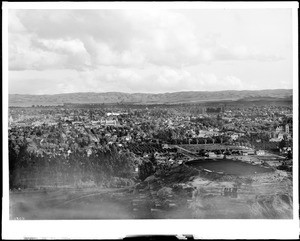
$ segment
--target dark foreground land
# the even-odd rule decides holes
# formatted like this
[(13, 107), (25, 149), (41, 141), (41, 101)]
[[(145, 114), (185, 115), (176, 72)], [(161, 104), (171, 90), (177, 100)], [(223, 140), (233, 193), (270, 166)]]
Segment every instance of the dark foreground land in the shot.
[(11, 219), (39, 220), (48, 219), (62, 220), (63, 219), (121, 219), (170, 218), (192, 218), (191, 213), (185, 208), (181, 207), (181, 211), (177, 208), (172, 210), (168, 207), (163, 207), (159, 209), (155, 209), (155, 203), (153, 203), (153, 198), (150, 193), (146, 194), (142, 193), (133, 195), (124, 190), (99, 190), (95, 192), (95, 190), (86, 190), (83, 192), (76, 190), (47, 190), (49, 191), (14, 193), (10, 194), (13, 201), (11, 205), (12, 213)]
[(10, 209), (11, 219), (31, 220), (72, 219), (188, 219), (196, 218), (201, 219), (292, 219), (292, 179), (289, 173), (277, 170), (270, 172), (248, 176), (218, 175), (214, 173), (208, 173), (181, 165), (163, 177), (149, 176), (144, 182), (123, 188), (98, 188), (94, 187), (86, 188), (44, 188), (40, 190), (16, 190), (10, 192)]

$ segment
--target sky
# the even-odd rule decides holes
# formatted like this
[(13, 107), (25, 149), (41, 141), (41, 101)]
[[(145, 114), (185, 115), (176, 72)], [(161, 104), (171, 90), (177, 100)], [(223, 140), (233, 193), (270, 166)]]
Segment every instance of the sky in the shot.
[(256, 90), (263, 89), (289, 89), (293, 87), (292, 72), (293, 54), (292, 37), (292, 9), (286, 9), (138, 9), (106, 9), (84, 10), (71, 9), (61, 10), (44, 10), (8, 9), (8, 36), (9, 94), (51, 94), (81, 92), (95, 92), (160, 93), (182, 91)]

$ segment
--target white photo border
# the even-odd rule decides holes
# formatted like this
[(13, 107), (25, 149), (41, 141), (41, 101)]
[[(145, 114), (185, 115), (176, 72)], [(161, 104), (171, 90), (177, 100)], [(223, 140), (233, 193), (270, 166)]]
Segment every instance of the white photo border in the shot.
[[(296, 2), (177, 2), (86, 2), (3, 2), (2, 13), (2, 40), (3, 62), (2, 60), (3, 76), (2, 104), (3, 126), (3, 196), (2, 219), (2, 236), (6, 239), (41, 238), (82, 239), (121, 239), (128, 235), (161, 234), (169, 234), (173, 235), (192, 234), (194, 238), (219, 239), (298, 239), (299, 235), (299, 201), (298, 182), (299, 178), (298, 167), (298, 130), (299, 126), (298, 99), (298, 11), (299, 4)], [(67, 221), (21, 221), (9, 220), (8, 149), (8, 81), (9, 77), (8, 66), (8, 13), (9, 9), (114, 9), (146, 8), (191, 9), (191, 8), (208, 9), (238, 9), (287, 8), (292, 9), (293, 19), (293, 120), (293, 134), (294, 138), (293, 155), (294, 164), (293, 171), (293, 219), (289, 220), (198, 220), (104, 220), (95, 221), (85, 220), (81, 221), (77, 220)]]

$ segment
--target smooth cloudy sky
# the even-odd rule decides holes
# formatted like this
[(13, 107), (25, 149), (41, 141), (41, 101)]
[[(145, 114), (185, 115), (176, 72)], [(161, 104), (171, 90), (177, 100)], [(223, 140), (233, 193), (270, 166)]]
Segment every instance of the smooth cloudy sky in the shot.
[(9, 9), (8, 40), (9, 56), (9, 94), (49, 94), (79, 92), (104, 92), (117, 91), (133, 93), (138, 92), (156, 93), (182, 91), (198, 91), (292, 88), (292, 9), (214, 10), (195, 9), (191, 10), (167, 10), (161, 9), (127, 10), (15, 10)]

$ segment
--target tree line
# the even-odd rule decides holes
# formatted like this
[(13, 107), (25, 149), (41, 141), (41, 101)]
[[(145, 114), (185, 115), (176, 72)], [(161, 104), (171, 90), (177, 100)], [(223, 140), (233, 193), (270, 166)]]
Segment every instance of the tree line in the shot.
[(39, 186), (44, 185), (50, 186), (67, 185), (75, 186), (79, 182), (93, 181), (97, 185), (106, 185), (112, 177), (129, 178), (133, 178), (134, 174), (133, 172), (136, 164), (132, 155), (130, 152), (121, 152), (114, 146), (99, 149), (95, 149), (89, 156), (86, 152), (75, 152), (71, 153), (66, 157), (62, 155), (51, 156), (47, 155), (40, 156), (30, 152), (27, 150), (28, 144), (26, 142), (16, 145), (11, 142), (9, 144), (9, 181), (10, 189), (22, 187), (22, 188)]

